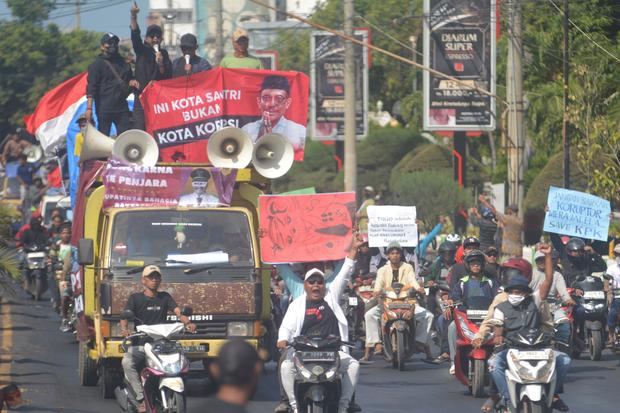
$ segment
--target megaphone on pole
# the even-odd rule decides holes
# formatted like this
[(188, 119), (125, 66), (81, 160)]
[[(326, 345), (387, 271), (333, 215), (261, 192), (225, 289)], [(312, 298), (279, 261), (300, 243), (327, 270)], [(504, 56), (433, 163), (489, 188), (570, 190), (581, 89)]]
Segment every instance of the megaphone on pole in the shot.
[(113, 139), (98, 131), (94, 125), (88, 123), (85, 128), (84, 132), (84, 138), (82, 148), (80, 155), (80, 160), (83, 161), (91, 159), (108, 158), (112, 151), (114, 143)]
[(141, 166), (155, 166), (159, 156), (159, 150), (155, 140), (149, 133), (137, 129), (133, 129), (124, 132), (117, 137), (112, 148), (112, 154), (126, 163)]
[(253, 148), (251, 139), (246, 132), (239, 128), (233, 127), (226, 127), (217, 131), (209, 138), (207, 147), (209, 160), (213, 166), (221, 168), (230, 168), (239, 169), (247, 167), (251, 161)]
[(292, 166), (294, 159), (294, 149), (292, 144), (282, 135), (275, 133), (271, 133), (262, 136), (255, 144), (252, 156), (252, 162), (254, 167), (258, 173), (267, 178), (274, 179), (283, 176)]

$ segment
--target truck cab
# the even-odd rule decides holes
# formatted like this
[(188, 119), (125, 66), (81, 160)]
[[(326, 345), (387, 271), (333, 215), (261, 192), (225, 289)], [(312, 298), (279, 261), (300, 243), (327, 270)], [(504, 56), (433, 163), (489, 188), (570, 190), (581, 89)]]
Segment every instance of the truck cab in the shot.
[[(256, 347), (266, 347), (270, 341), (267, 336), (265, 324), (270, 317), (269, 284), (270, 272), (261, 268), (257, 231), (258, 219), (256, 207), (258, 195), (262, 192), (243, 178), (252, 172), (239, 173), (231, 206), (201, 208), (158, 206), (102, 209), (105, 187), (95, 185), (85, 200), (84, 238), (79, 241), (78, 249), (83, 271), (83, 319), (78, 325), (78, 334), (80, 341), (80, 376), (83, 386), (101, 384), (104, 397), (111, 398), (121, 379), (122, 339), (119, 326), (120, 314), (132, 293), (143, 291), (141, 277), (143, 266), (153, 264), (161, 268), (162, 276), (161, 291), (169, 292), (179, 306), (189, 305), (194, 309), (191, 319), (197, 326), (196, 334), (183, 334), (177, 338), (191, 361), (202, 360), (204, 366), (217, 355), (222, 345), (231, 337), (242, 337)], [(169, 321), (174, 321), (176, 317), (168, 314)]]

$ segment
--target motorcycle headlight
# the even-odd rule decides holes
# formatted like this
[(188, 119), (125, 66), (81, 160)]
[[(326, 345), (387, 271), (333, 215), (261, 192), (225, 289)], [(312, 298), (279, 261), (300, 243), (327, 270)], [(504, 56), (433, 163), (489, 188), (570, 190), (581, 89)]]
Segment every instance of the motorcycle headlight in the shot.
[(512, 362), (517, 371), (517, 373), (523, 382), (548, 382), (553, 370), (554, 363), (553, 362), (555, 355), (553, 351), (547, 350), (548, 355), (547, 359), (541, 360), (519, 360), (515, 354), (516, 353), (510, 353)]
[(597, 304), (595, 306), (596, 311), (597, 310), (602, 310), (605, 306), (605, 304), (601, 303)]
[(595, 307), (596, 306), (592, 303), (584, 303), (583, 306), (586, 310), (593, 311)]
[(227, 326), (227, 335), (230, 337), (234, 336), (241, 337), (247, 337), (253, 335), (252, 326), (252, 322), (229, 322)]
[(474, 339), (475, 335), (475, 333), (471, 331), (471, 330), (463, 318), (459, 317), (457, 317), (459, 324), (460, 327), (463, 333), (467, 339), (472, 340)]
[(174, 375), (178, 374), (186, 367), (188, 362), (186, 358), (181, 356), (181, 354), (171, 354), (167, 355), (158, 355), (160, 361), (161, 371), (169, 375)]

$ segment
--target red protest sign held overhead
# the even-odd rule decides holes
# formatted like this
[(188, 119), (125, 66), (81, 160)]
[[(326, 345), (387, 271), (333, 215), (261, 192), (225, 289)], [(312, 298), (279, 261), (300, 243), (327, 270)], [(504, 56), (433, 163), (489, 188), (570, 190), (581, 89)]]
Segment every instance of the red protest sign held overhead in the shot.
[(261, 235), (261, 260), (266, 263), (307, 262), (331, 260), (338, 260), (345, 257), (350, 247), (355, 211), (355, 192), (318, 194), (310, 195), (288, 195), (260, 196), (259, 201), (259, 212)]
[(242, 128), (254, 142), (263, 135), (271, 132), (283, 135), (294, 147), (296, 160), (303, 161), (307, 122), (309, 81), (308, 76), (299, 72), (217, 68), (189, 76), (151, 82), (145, 89), (140, 98), (145, 114), (146, 130), (155, 138), (160, 150), (161, 162), (208, 163), (207, 147), (208, 140), (213, 133), (225, 127)]

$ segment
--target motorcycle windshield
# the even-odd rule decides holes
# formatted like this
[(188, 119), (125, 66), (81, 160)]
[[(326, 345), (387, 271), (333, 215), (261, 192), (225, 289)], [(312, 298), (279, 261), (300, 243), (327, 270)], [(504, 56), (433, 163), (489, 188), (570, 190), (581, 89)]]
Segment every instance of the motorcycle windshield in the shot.
[(184, 327), (183, 323), (177, 323), (167, 324), (141, 325), (136, 327), (137, 331), (142, 332), (146, 334), (150, 337), (156, 340), (169, 338), (174, 335), (183, 331)]
[(604, 288), (604, 284), (602, 280), (598, 277), (589, 276), (584, 280), (577, 283), (576, 286), (581, 289), (585, 292), (592, 291), (602, 291)]

